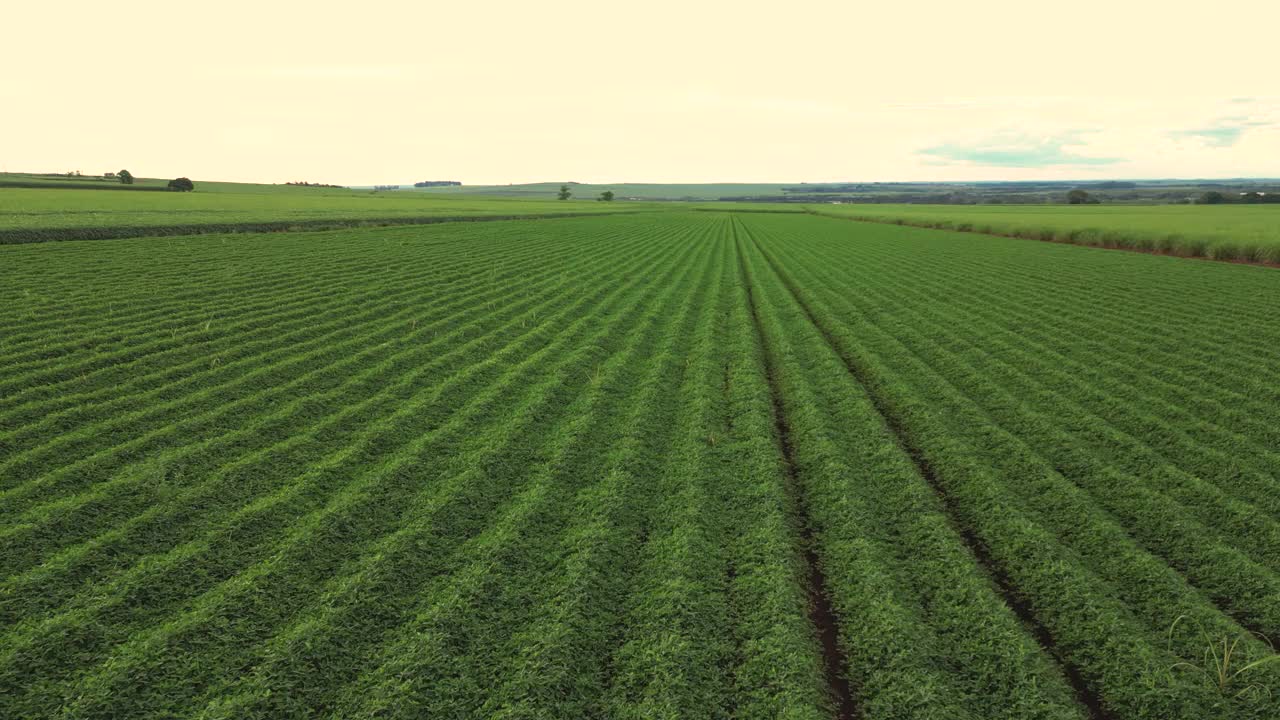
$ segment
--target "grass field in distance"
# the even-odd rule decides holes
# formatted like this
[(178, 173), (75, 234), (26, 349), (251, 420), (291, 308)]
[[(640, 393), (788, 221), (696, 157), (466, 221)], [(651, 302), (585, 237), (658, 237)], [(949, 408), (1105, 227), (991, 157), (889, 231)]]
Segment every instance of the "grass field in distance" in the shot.
[(1280, 263), (1280, 204), (1254, 205), (1052, 205), (1001, 205), (966, 206), (857, 204), (808, 206), (812, 212), (883, 222), (893, 222), (927, 227), (1017, 236), (1032, 239), (1173, 254), (1182, 256), (1246, 262)]

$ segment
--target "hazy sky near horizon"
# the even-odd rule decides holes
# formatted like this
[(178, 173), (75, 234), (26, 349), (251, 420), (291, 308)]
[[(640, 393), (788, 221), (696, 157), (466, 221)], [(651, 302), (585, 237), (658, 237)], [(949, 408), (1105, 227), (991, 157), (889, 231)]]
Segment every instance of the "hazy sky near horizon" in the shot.
[(471, 184), (571, 180), (583, 182), (742, 182), (1280, 176), (1280, 65), (1275, 54), (1280, 2), (1245, 0), (1219, 5), (1148, 0), (839, 2), (777, 3), (656, 0), (644, 3), (391, 0), (373, 3), (226, 0), (216, 3), (62, 1), (10, 5), (0, 28), (6, 59), (0, 73), (0, 169), (12, 171), (131, 171), (138, 176), (277, 182), (296, 180), (350, 184), (456, 179)]

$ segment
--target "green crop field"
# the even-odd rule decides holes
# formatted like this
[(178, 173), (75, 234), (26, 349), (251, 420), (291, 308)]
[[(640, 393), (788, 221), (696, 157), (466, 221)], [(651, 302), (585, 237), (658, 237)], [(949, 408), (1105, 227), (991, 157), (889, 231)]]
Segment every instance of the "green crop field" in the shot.
[[(0, 718), (794, 718), (1084, 720), (1262, 720), (1280, 717), (1280, 601), (1280, 270), (733, 206), (722, 212), (655, 206), (624, 214), (265, 233), (218, 233), (0, 245)], [(65, 190), (0, 190), (0, 229), (191, 227), (259, 221), (609, 211), (616, 205), (334, 192), (168, 194)], [(1220, 227), (1222, 243), (1268, 236), (1269, 207), (1030, 211), (1047, 225), (1085, 218), (1122, 232)]]
[(885, 205), (864, 204), (858, 205), (814, 205), (809, 208), (816, 213), (880, 222), (889, 222), (935, 228), (1001, 234), (1033, 239), (1252, 263), (1280, 263), (1280, 205), (1135, 205), (1099, 206), (1029, 205), (997, 206)]
[(155, 235), (317, 228), (386, 224), (405, 224), (451, 218), (478, 217), (522, 217), (627, 211), (634, 212), (652, 208), (652, 204), (472, 197), (439, 197), (422, 194), (200, 182), (195, 193), (120, 191), (115, 190), (11, 188), (0, 187), (0, 244), (57, 240), (94, 239)]

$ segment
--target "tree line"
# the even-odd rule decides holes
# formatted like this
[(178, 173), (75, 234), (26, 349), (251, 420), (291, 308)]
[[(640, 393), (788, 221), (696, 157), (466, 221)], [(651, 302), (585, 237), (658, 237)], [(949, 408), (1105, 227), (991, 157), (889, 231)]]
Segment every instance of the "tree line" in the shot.
[(1210, 191), (1204, 193), (1194, 200), (1194, 204), (1226, 204), (1230, 203), (1257, 204), (1280, 203), (1280, 194), (1255, 191), (1242, 192), (1237, 195), (1227, 194), (1217, 191)]
[[(572, 196), (572, 192), (568, 184), (564, 184), (560, 186), (557, 196), (558, 200), (569, 200)], [(596, 201), (609, 202), (615, 200), (615, 193), (609, 189), (601, 193)]]
[[(180, 177), (169, 181), (166, 186), (166, 190), (178, 192), (190, 192), (194, 190), (194, 183), (188, 178), (184, 177)], [(126, 169), (122, 169), (115, 174), (115, 178), (122, 184), (127, 185), (131, 185), (135, 184), (135, 178), (130, 171)], [(110, 177), (111, 173), (107, 173), (104, 177)]]

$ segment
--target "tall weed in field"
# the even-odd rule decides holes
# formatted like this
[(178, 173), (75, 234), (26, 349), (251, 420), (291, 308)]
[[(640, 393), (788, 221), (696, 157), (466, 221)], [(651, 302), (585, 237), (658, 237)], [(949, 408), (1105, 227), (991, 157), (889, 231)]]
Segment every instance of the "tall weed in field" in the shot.
[[(1272, 649), (1272, 653), (1261, 657), (1251, 657), (1240, 644), (1248, 636), (1243, 634), (1232, 638), (1226, 635), (1219, 637), (1210, 635), (1200, 624), (1192, 620), (1205, 645), (1202, 662), (1199, 666), (1188, 662), (1178, 662), (1170, 669), (1179, 669), (1201, 674), (1211, 681), (1224, 696), (1255, 699), (1272, 697), (1271, 689), (1255, 678), (1257, 669), (1280, 660), (1280, 655), (1276, 655), (1269, 639), (1259, 633), (1254, 633)], [(1180, 615), (1172, 624), (1169, 631), (1170, 643), (1179, 626), (1185, 620), (1191, 620), (1185, 615)]]

